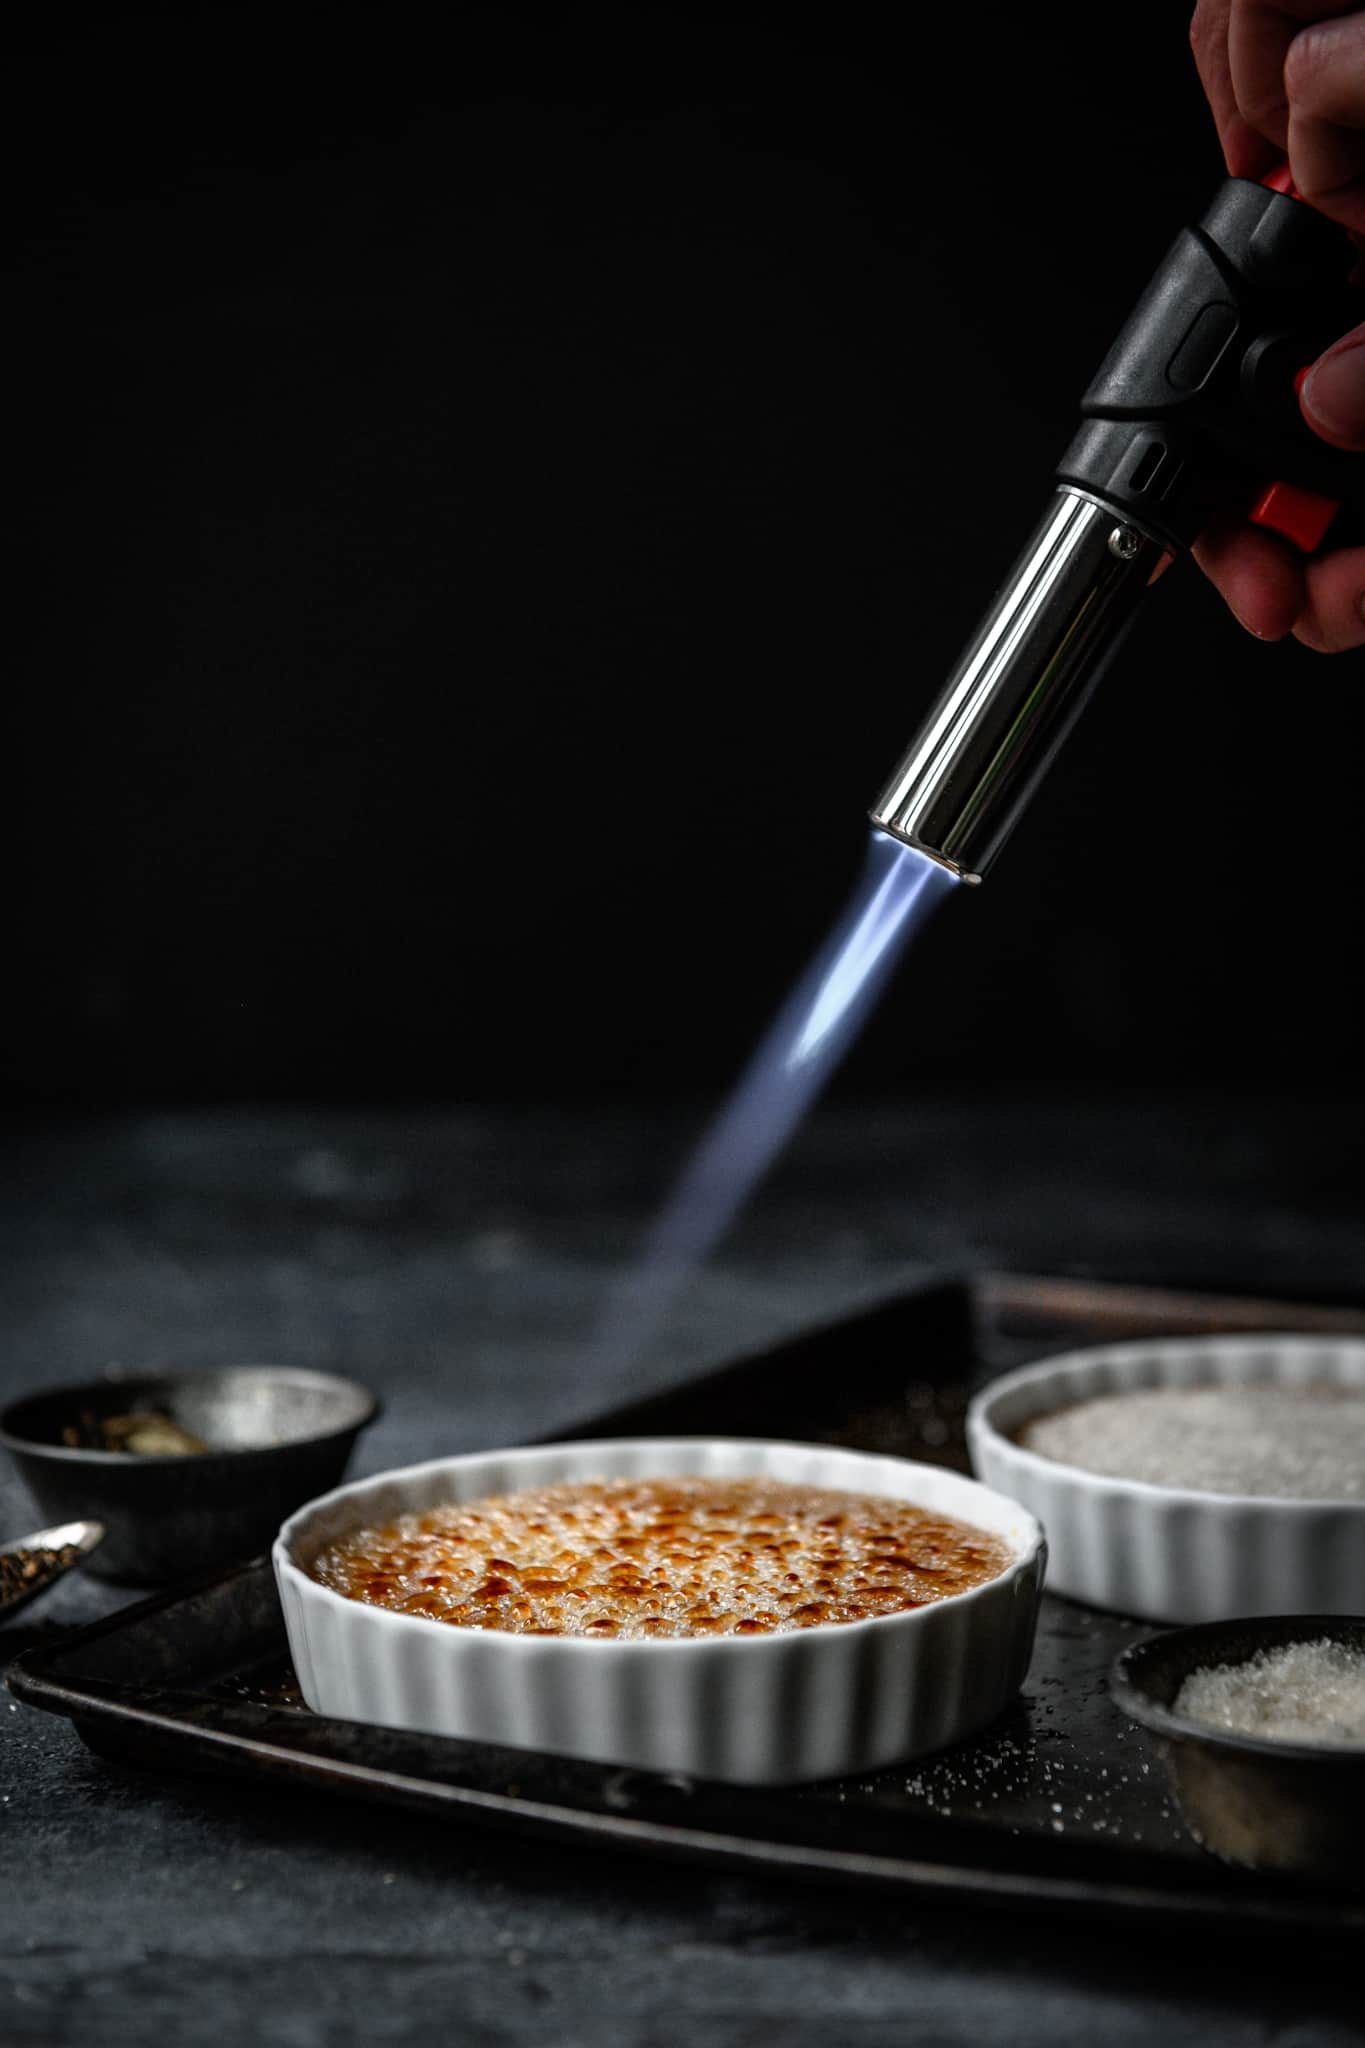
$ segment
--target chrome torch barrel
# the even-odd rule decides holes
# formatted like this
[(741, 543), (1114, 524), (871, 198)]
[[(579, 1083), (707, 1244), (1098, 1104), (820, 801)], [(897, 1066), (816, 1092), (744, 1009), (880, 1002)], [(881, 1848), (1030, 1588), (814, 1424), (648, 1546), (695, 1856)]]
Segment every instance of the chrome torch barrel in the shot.
[(1101, 500), (1061, 488), (922, 728), (871, 812), (873, 824), (928, 854), (972, 882), (983, 876), (1061, 744), (1145, 591), (1167, 558), (1168, 548)]

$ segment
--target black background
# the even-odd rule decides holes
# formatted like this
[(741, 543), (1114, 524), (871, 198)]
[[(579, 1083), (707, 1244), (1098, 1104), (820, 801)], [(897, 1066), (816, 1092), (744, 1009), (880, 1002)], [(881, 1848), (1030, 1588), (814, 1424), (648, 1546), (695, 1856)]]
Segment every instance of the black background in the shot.
[[(479, 1097), (706, 1092), (726, 1079), (845, 894), (861, 857), (864, 811), (1040, 508), (1078, 393), (1176, 225), (1202, 204), (1221, 167), (1187, 50), (1184, 6), (774, 12), (729, 8), (367, 10), (133, 9), (31, 22), (9, 52), (22, 232), (11, 325), (14, 618), (32, 625), (6, 690), (16, 819), (3, 1045), (11, 1100)], [(1328, 1086), (1355, 1076), (1359, 1045), (1361, 661), (1251, 643), (1188, 567), (1170, 575), (994, 876), (939, 917), (852, 1061), (843, 1085)]]

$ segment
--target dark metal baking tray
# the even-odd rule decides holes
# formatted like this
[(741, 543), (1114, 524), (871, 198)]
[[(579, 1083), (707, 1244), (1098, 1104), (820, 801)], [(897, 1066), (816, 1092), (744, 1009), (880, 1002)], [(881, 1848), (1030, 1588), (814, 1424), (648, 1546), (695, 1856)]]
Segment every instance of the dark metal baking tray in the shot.
[[(258, 1559), (24, 1653), (9, 1669), (17, 1699), (69, 1716), (92, 1749), (164, 1770), (222, 1773), (388, 1803), (447, 1821), (492, 1824), (617, 1848), (1025, 1906), (1342, 1934), (1365, 1930), (1365, 1895), (1302, 1889), (1218, 1865), (1184, 1831), (1147, 1738), (1110, 1703), (1103, 1680), (1114, 1654), (1146, 1632), (1141, 1624), (1047, 1596), (1030, 1676), (1019, 1704), (989, 1731), (938, 1755), (864, 1777), (793, 1789), (743, 1789), (324, 1719), (302, 1707), (287, 1669), (283, 1625), (268, 1563)], [(1143, 1333), (1275, 1329), (1365, 1332), (1365, 1312), (1070, 1281), (993, 1276), (914, 1293), (560, 1434), (775, 1433), (965, 1465), (962, 1419), (971, 1387), (998, 1370), (1064, 1346)]]

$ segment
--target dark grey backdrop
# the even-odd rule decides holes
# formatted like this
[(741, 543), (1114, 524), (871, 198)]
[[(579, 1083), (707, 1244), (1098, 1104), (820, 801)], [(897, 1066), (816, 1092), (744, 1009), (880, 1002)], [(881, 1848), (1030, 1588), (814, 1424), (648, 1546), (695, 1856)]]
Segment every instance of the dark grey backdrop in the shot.
[[(933, 11), (825, 8), (807, 27), (741, 8), (364, 10), (130, 9), (30, 23), (14, 55), (25, 112), (13, 173), (25, 202), (11, 382), (17, 608), (35, 627), (7, 698), (17, 786), (3, 1054), (13, 1099), (704, 1092), (725, 1078), (840, 899), (859, 861), (863, 809), (1036, 513), (1076, 395), (1167, 238), (1220, 174), (1176, 5), (1122, 11), (1074, 6)], [(1358, 1061), (1361, 667), (1246, 641), (1191, 573), (1169, 579), (996, 878), (939, 920), (851, 1065), (847, 1089), (1077, 1077), (1091, 1088), (1217, 1080), (1283, 1090), (1349, 1079)]]

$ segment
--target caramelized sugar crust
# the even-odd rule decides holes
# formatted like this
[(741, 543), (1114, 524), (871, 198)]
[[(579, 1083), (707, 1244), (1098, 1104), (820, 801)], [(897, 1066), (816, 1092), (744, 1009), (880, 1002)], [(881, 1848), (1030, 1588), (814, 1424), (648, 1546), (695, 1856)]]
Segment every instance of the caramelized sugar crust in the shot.
[(319, 1555), (311, 1575), (351, 1599), (458, 1625), (528, 1634), (634, 1639), (780, 1632), (901, 1612), (956, 1594), (998, 1575), (1010, 1558), (1004, 1542), (969, 1524), (892, 1499), (749, 1478), (683, 1477), (562, 1484), (438, 1508), (357, 1532)]

